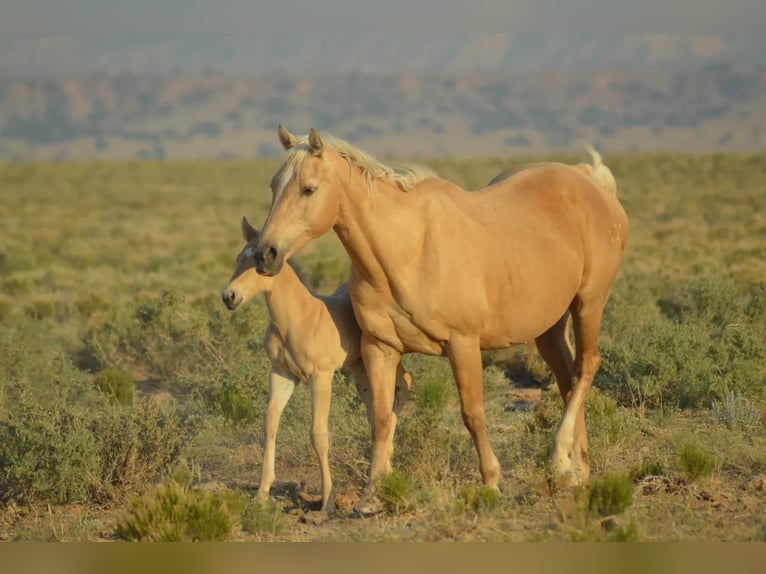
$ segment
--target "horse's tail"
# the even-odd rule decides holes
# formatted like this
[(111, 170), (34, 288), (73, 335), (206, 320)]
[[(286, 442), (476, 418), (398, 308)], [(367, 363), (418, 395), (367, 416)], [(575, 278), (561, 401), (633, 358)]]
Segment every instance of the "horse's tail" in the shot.
[(590, 177), (603, 191), (616, 196), (617, 188), (617, 183), (615, 178), (611, 171), (602, 161), (601, 155), (596, 149), (589, 145), (585, 148), (592, 159), (592, 163), (589, 167), (591, 172)]

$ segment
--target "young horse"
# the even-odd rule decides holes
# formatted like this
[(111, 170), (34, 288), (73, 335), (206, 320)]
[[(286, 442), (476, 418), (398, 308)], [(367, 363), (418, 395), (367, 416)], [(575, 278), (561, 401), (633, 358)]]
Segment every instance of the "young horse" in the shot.
[[(459, 392), (463, 420), (474, 441), (484, 484), (497, 488), (501, 470), (487, 438), (483, 401), (481, 349), (502, 348), (534, 339), (541, 356), (551, 368), (567, 406), (554, 438), (552, 469), (561, 484), (578, 484), (587, 481), (590, 472), (583, 404), (600, 361), (597, 346), (603, 310), (627, 245), (628, 218), (614, 195), (605, 192), (578, 168), (557, 163), (546, 163), (528, 168), (493, 186), (470, 193), (432, 174), (412, 172), (398, 173), (340, 139), (324, 138), (313, 128), (307, 137), (297, 138), (280, 126), (279, 135), (288, 156), (272, 180), (273, 202), (254, 256), (258, 273), (276, 274), (285, 260), (315, 238), (333, 228), (353, 261), (349, 292), (362, 332), (362, 354), (369, 378), (372, 397), (372, 452), (367, 497), (375, 505), (373, 494), (378, 477), (389, 468), (397, 415), (392, 413), (396, 368), (402, 353), (414, 352), (448, 356)], [(565, 343), (564, 330), (568, 314), (572, 314), (576, 352), (574, 361)]]
[[(272, 278), (255, 273), (253, 257), (259, 233), (243, 217), (241, 225), (246, 244), (237, 258), (237, 268), (222, 294), (223, 301), (231, 311), (263, 291), (272, 323), (265, 332), (264, 347), (271, 362), (269, 403), (264, 416), (264, 446), (262, 476), (258, 492), (259, 498), (266, 498), (275, 480), (275, 442), (281, 415), (298, 381), (309, 381), (312, 406), (311, 440), (319, 461), (322, 487), (322, 509), (332, 512), (334, 494), (328, 459), (329, 444), (328, 425), (332, 381), (335, 370), (345, 367), (350, 371), (370, 418), (371, 402), (369, 386), (360, 353), (361, 332), (354, 316), (346, 284), (342, 285), (330, 296), (318, 296), (311, 293), (292, 263)], [(411, 384), (410, 374), (397, 368), (397, 390), (393, 404), (396, 411), (406, 400)]]

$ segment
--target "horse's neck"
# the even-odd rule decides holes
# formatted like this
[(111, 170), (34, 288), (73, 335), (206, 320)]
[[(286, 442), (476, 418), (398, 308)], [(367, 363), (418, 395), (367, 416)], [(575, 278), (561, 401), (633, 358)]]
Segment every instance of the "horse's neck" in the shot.
[(322, 304), (301, 280), (296, 272), (289, 264), (285, 264), (282, 270), (274, 278), (271, 289), (265, 293), (265, 299), (272, 323), (283, 336), (304, 322), (312, 309)]
[(406, 263), (407, 254), (413, 252), (421, 241), (424, 228), (421, 217), (416, 217), (420, 206), (394, 183), (377, 181), (373, 192), (367, 190), (362, 174), (353, 169), (340, 201), (339, 212), (334, 229), (349, 255), (357, 275), (371, 283), (389, 282), (392, 269)]

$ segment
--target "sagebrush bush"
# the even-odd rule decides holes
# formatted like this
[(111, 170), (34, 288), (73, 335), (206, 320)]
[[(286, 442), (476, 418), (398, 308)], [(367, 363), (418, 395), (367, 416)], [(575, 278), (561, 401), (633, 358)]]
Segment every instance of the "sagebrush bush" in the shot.
[(132, 406), (134, 399), (134, 384), (132, 376), (129, 372), (118, 369), (109, 368), (101, 371), (94, 377), (94, 382), (99, 389), (121, 406)]
[(94, 414), (107, 406), (105, 397), (95, 391), (87, 375), (75, 369), (65, 357), (53, 356), (47, 372), (38, 373), (49, 386), (40, 385), (40, 380), (30, 381), (24, 376), (4, 381), (3, 405), (0, 411), (0, 491), (5, 499), (20, 501), (44, 500), (56, 503), (88, 500), (91, 477), (99, 462), (98, 438), (92, 433), (90, 426)]
[(33, 325), (20, 323), (12, 341), (0, 337), (0, 345), (6, 353), (0, 353), (0, 374), (2, 381), (0, 400), (0, 491), (5, 499), (23, 502), (43, 501), (57, 503), (94, 501), (105, 502), (145, 488), (180, 451), (180, 433), (172, 411), (165, 411), (155, 404), (142, 402), (132, 408), (116, 406), (108, 394), (98, 390), (99, 383), (110, 389), (110, 381), (129, 381), (129, 375), (124, 374), (93, 379), (89, 374), (76, 368), (68, 357), (47, 347), (51, 343), (43, 333), (39, 338)]
[(102, 502), (116, 499), (145, 490), (169, 469), (179, 458), (183, 452), (182, 433), (173, 411), (162, 407), (150, 399), (143, 399), (132, 409), (108, 409), (91, 423), (91, 430), (98, 439), (99, 453), (98, 465), (93, 471), (90, 488), (91, 499)]

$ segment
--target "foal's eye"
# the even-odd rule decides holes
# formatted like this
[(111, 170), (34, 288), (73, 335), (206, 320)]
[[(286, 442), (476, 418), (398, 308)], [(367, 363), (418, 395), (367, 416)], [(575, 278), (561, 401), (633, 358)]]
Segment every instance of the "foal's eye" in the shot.
[(305, 196), (309, 196), (313, 195), (317, 188), (312, 186), (313, 187), (306, 187), (302, 189), (302, 194)]

